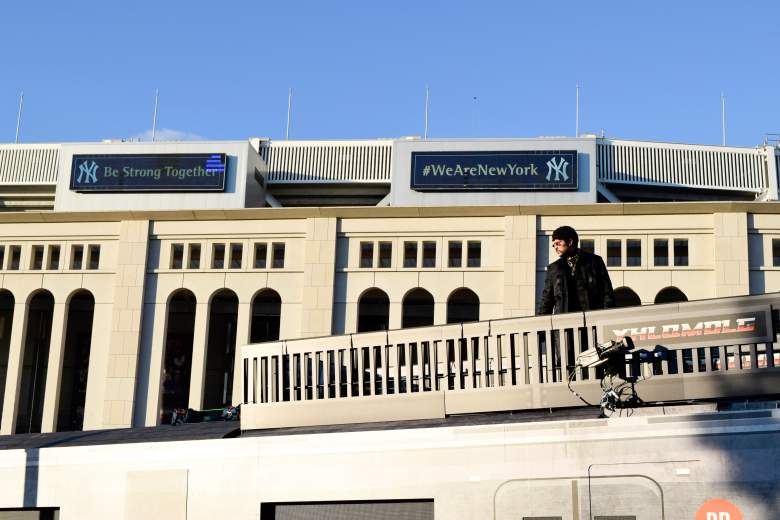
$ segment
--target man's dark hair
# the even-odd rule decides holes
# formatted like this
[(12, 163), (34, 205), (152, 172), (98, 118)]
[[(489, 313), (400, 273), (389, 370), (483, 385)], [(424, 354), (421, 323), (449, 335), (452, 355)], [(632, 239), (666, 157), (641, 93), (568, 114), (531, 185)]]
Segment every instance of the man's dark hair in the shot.
[(579, 240), (577, 232), (573, 228), (569, 226), (561, 226), (554, 230), (552, 236), (552, 240), (562, 240), (566, 242), (572, 240), (572, 247), (578, 247), (578, 240)]

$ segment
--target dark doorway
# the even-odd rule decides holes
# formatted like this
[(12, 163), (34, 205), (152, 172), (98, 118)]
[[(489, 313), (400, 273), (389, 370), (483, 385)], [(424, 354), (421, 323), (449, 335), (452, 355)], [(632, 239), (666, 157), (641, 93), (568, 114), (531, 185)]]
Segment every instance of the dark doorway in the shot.
[(24, 345), (19, 400), (16, 422), (16, 433), (37, 433), (41, 431), (42, 413), (49, 354), (53, 311), (54, 307), (54, 299), (51, 293), (45, 290), (37, 293), (31, 298), (27, 315), (27, 331)]
[(2, 415), (3, 405), (10, 345), (15, 300), (11, 292), (0, 289), (0, 418)]
[(234, 374), (234, 366), (236, 339), (236, 331), (238, 308), (238, 299), (235, 293), (229, 290), (223, 290), (216, 294), (211, 300), (209, 320), (203, 407), (208, 409), (231, 405)]
[(458, 323), (479, 321), (479, 298), (475, 292), (467, 288), (461, 288), (454, 291), (450, 296), (447, 303), (447, 323)]
[(57, 424), (57, 431), (75, 431), (83, 429), (84, 411), (85, 406), (94, 309), (94, 298), (89, 291), (80, 291), (71, 298), (68, 308), (66, 335), (64, 349)]
[(369, 332), (383, 330), (387, 330), (389, 322), (389, 298), (385, 292), (376, 288), (372, 288), (363, 293), (358, 302), (358, 315), (357, 332)]
[(161, 422), (169, 422), (174, 408), (188, 408), (191, 372), (196, 300), (194, 294), (187, 290), (179, 290), (171, 298), (168, 305), (167, 328), (164, 352), (164, 365), (162, 377), (162, 399)]
[(250, 336), (250, 343), (255, 343), (278, 340), (280, 335), (281, 298), (277, 292), (271, 289), (264, 289), (255, 296), (252, 305), (252, 318)]
[(434, 300), (432, 295), (426, 290), (419, 287), (408, 292), (404, 298), (402, 305), (402, 328), (425, 326), (433, 325), (434, 321)]
[(614, 290), (615, 306), (617, 308), (635, 306), (641, 306), (641, 301), (638, 295), (633, 290), (628, 287), (620, 287)]
[(674, 286), (670, 286), (663, 289), (656, 295), (654, 302), (656, 304), (668, 303), (683, 302), (688, 301), (687, 297), (681, 290)]

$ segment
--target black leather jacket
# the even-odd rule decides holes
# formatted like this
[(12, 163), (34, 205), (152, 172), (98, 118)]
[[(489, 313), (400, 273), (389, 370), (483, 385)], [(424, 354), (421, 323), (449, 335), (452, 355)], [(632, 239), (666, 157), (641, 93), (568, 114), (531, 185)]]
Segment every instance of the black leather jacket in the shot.
[(566, 258), (562, 257), (548, 266), (544, 288), (537, 313), (543, 315), (569, 312), (568, 305), (568, 291), (576, 291), (582, 311), (610, 308), (614, 306), (614, 294), (610, 278), (603, 260), (600, 256), (580, 250), (574, 277), (576, 287), (568, 287), (566, 271), (570, 270)]

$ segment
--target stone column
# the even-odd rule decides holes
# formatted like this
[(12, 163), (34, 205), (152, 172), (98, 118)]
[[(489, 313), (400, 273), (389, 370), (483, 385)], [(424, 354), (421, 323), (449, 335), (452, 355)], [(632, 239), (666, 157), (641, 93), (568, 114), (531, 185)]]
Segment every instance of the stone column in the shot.
[(208, 342), (209, 310), (209, 306), (208, 302), (198, 302), (196, 306), (194, 328), (194, 334), (192, 350), (191, 375), (189, 394), (189, 407), (198, 410), (203, 408), (204, 388), (206, 365)]
[(0, 423), (0, 434), (5, 435), (14, 433), (20, 389), (22, 365), (24, 350), (24, 338), (26, 330), (27, 306), (25, 302), (15, 302), (9, 350), (9, 354), (2, 415)]
[[(714, 239), (714, 257), (715, 279), (716, 283), (715, 292), (716, 297), (736, 296), (749, 294), (749, 277), (747, 213), (715, 213), (713, 217)], [(689, 251), (689, 256), (693, 256), (696, 251)]]
[[(114, 294), (114, 305), (111, 320), (111, 330), (108, 343), (105, 347), (108, 351), (108, 367), (104, 395), (102, 425), (106, 428), (129, 427), (132, 422), (134, 400), (141, 335), (142, 315), (148, 244), (149, 220), (122, 221), (120, 228)], [(100, 348), (97, 344), (92, 348)]]
[(309, 218), (307, 222), (307, 229), (305, 249), (303, 299), (302, 306), (302, 322), (301, 327), (302, 337), (313, 337), (331, 334), (334, 297), (334, 289), (337, 218)]
[(535, 314), (536, 300), (536, 221), (536, 215), (505, 216), (504, 255), (504, 317), (528, 316)]
[(41, 433), (55, 432), (58, 412), (60, 389), (66, 332), (66, 302), (55, 302), (53, 311), (49, 353), (44, 394), (44, 402), (42, 416)]

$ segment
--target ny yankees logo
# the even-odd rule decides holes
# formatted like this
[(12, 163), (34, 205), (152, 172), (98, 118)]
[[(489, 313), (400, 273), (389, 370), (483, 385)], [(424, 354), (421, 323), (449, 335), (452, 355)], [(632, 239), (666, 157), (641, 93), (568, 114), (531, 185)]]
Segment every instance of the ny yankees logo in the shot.
[(85, 184), (94, 183), (98, 182), (96, 177), (98, 166), (95, 161), (90, 161), (89, 163), (85, 162), (79, 165), (79, 175), (77, 179), (78, 184), (82, 182), (82, 177), (85, 176), (84, 182)]
[(566, 173), (566, 169), (569, 164), (562, 156), (557, 164), (556, 162), (556, 158), (554, 157), (546, 163), (548, 167), (548, 172), (546, 176), (546, 180), (550, 182), (553, 172), (555, 175), (555, 182), (559, 182), (561, 175), (564, 181), (568, 181), (570, 176)]

